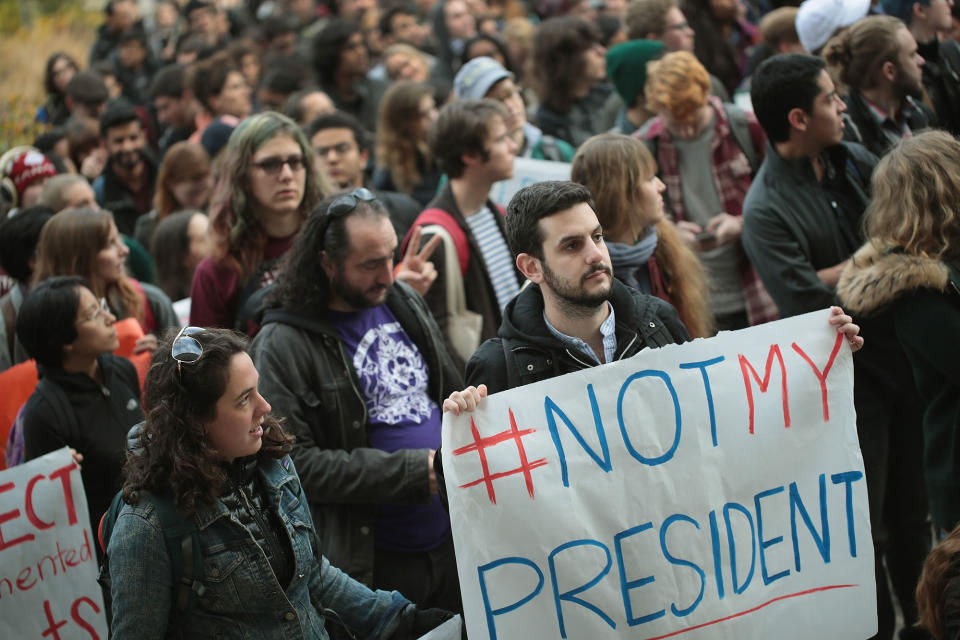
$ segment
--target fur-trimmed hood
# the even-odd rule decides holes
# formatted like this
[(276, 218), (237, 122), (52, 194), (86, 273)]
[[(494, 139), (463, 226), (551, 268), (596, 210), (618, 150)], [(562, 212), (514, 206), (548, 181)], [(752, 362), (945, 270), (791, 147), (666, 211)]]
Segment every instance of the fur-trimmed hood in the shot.
[(845, 310), (870, 315), (885, 307), (908, 292), (922, 288), (945, 291), (950, 284), (950, 270), (948, 265), (933, 258), (909, 255), (901, 252), (882, 252), (868, 242), (856, 252), (843, 272), (837, 286), (837, 295)]

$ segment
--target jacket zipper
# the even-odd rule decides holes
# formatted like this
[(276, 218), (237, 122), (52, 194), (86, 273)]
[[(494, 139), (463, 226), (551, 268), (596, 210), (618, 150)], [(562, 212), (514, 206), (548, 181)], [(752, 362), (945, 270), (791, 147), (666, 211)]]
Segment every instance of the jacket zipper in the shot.
[[(234, 481), (234, 485), (241, 495), (248, 511), (256, 522), (258, 526), (263, 533), (265, 545), (270, 548), (270, 557), (276, 558), (278, 562), (282, 562), (282, 551), (278, 548), (278, 544), (273, 531), (257, 509), (247, 495), (243, 485)], [(283, 585), (281, 585), (281, 590), (283, 589)]]

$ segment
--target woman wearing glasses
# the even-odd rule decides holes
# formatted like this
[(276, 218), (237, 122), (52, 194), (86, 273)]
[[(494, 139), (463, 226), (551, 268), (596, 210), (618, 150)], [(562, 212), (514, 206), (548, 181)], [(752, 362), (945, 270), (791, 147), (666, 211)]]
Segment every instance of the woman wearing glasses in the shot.
[[(415, 639), (451, 615), (437, 610), (419, 611), (397, 592), (372, 591), (330, 565), (322, 554), (301, 484), (289, 456), (293, 438), (285, 433), (266, 399), (258, 391), (259, 375), (247, 353), (245, 339), (230, 330), (187, 328), (161, 345), (145, 383), (146, 420), (140, 436), (150, 443), (127, 461), (123, 494), (125, 502), (113, 528), (108, 548), (114, 638), (163, 638), (177, 630), (186, 638), (235, 637), (326, 639), (326, 623), (334, 619), (350, 628), (354, 638)], [(196, 524), (203, 556), (202, 588), (193, 607), (184, 616), (176, 603), (171, 567), (156, 506), (158, 499), (171, 500), (181, 516)]]
[(155, 349), (157, 336), (165, 329), (179, 324), (171, 302), (165, 293), (155, 286), (127, 277), (125, 267), (129, 250), (123, 242), (109, 211), (89, 209), (67, 209), (54, 216), (45, 225), (38, 241), (36, 266), (32, 282), (39, 283), (53, 276), (80, 276), (86, 280), (96, 298), (105, 298), (111, 312), (116, 319), (137, 318), (145, 335), (138, 340), (134, 352)]
[(29, 355), (35, 359), (41, 380), (24, 407), (22, 418), (25, 460), (29, 460), (66, 446), (75, 449), (83, 458), (81, 474), (87, 497), (91, 523), (95, 526), (118, 489), (125, 456), (126, 434), (132, 426), (143, 419), (137, 374), (131, 362), (110, 354), (119, 347), (114, 317), (103, 298), (98, 299), (81, 277), (52, 277), (37, 285), (25, 298), (18, 315), (17, 334)]
[(275, 112), (268, 112), (249, 118), (240, 124), (231, 135), (210, 210), (213, 253), (197, 267), (192, 284), (190, 322), (197, 326), (237, 328), (250, 331), (250, 326), (238, 326), (238, 319), (253, 315), (244, 311), (246, 304), (254, 294), (273, 280), (280, 257), (287, 252), (304, 221), (316, 205), (331, 189), (305, 136), (292, 120)]

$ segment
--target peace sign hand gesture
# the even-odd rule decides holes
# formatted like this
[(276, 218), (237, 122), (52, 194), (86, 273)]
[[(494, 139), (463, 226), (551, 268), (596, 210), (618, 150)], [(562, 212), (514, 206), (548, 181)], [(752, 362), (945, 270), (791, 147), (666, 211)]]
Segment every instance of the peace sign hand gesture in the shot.
[(439, 235), (434, 235), (423, 247), (418, 250), (422, 234), (422, 227), (418, 226), (413, 230), (402, 260), (398, 266), (395, 275), (396, 279), (404, 282), (414, 288), (421, 296), (425, 295), (437, 277), (437, 272), (433, 264), (428, 259), (443, 240)]

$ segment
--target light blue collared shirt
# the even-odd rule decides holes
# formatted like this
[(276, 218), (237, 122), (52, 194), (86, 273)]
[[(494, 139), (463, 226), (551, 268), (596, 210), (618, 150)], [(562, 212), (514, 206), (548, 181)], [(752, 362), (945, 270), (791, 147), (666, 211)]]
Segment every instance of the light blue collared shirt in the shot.
[[(601, 325), (600, 330), (603, 337), (604, 362), (612, 362), (615, 357), (617, 342), (615, 332), (615, 313), (612, 304), (608, 301), (609, 316)], [(600, 361), (591, 346), (579, 338), (569, 336), (562, 333), (552, 326), (544, 311), (543, 318), (545, 323), (550, 332), (565, 345), (583, 352), (593, 357), (599, 365)]]

